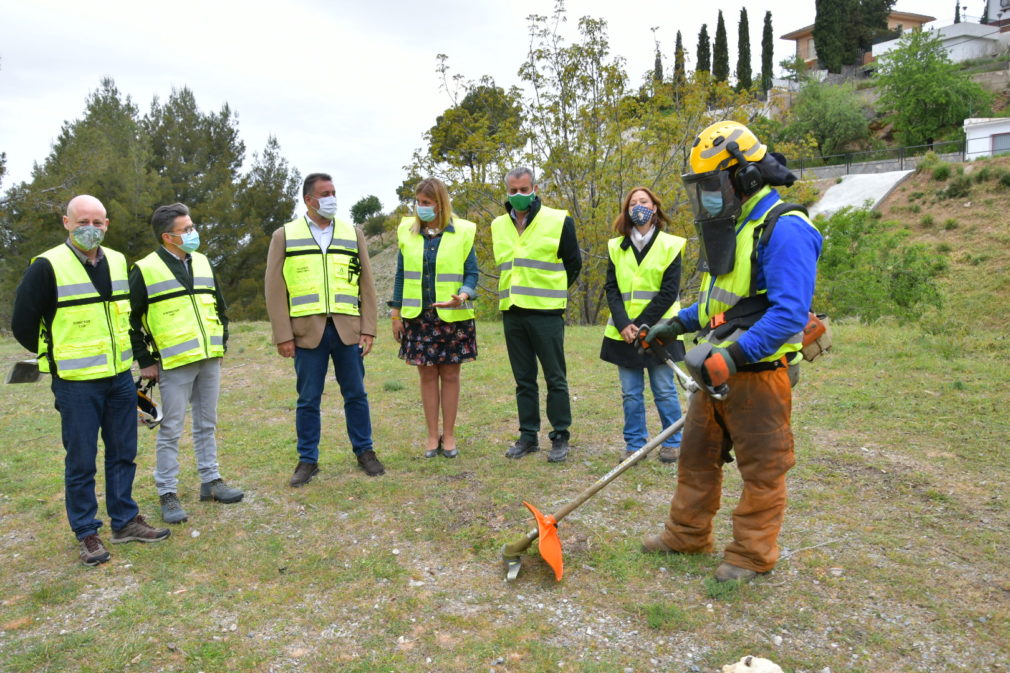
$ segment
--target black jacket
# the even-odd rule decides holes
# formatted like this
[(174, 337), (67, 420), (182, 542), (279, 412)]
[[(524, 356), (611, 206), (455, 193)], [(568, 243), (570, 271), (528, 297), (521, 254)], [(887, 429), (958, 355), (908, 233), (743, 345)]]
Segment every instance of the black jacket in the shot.
[[(632, 323), (637, 326), (658, 324), (663, 315), (678, 298), (680, 285), (682, 256), (678, 255), (664, 272), (659, 292), (643, 310), (641, 314), (632, 319), (627, 314), (616, 276), (616, 269), (612, 259), (608, 259), (608, 264), (605, 288), (608, 304), (614, 324), (619, 332)], [(640, 369), (657, 362), (655, 358), (639, 353), (634, 345), (604, 337), (601, 349), (600, 356), (603, 360), (623, 367)], [(648, 253), (657, 238), (655, 233), (640, 251), (633, 247), (630, 238), (626, 235), (621, 243), (622, 251), (631, 246), (639, 264)], [(683, 342), (679, 341), (667, 349), (674, 360), (682, 360), (684, 353)]]

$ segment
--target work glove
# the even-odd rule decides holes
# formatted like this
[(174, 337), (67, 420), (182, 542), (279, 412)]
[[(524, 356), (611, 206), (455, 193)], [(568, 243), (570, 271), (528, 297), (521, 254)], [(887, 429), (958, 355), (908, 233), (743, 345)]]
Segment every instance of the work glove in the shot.
[[(700, 373), (705, 385), (715, 389), (728, 382), (729, 378), (738, 371), (738, 359), (743, 360), (742, 350), (738, 358), (734, 358), (734, 354), (730, 349), (714, 347), (700, 366)], [(693, 348), (692, 352), (707, 348), (706, 344)], [(685, 359), (689, 362), (692, 360), (690, 351)], [(734, 348), (735, 344), (729, 348)], [(739, 346), (735, 349), (739, 351)]]
[(659, 324), (649, 329), (645, 342), (651, 346), (654, 342), (658, 341), (659, 345), (664, 346), (673, 343), (677, 337), (688, 332), (677, 316), (667, 322)]

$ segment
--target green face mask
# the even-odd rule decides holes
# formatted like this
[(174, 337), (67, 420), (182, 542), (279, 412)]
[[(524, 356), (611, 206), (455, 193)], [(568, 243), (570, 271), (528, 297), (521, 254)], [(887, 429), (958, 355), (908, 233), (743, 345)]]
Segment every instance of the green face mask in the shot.
[(531, 204), (536, 197), (536, 191), (526, 194), (519, 193), (508, 196), (508, 200), (515, 211), (524, 212), (528, 210)]

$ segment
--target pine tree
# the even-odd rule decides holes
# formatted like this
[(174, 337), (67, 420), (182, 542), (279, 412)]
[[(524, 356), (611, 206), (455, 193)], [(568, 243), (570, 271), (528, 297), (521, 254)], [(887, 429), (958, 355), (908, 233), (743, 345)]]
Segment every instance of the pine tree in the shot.
[(749, 22), (746, 8), (742, 7), (740, 13), (740, 17), (738, 27), (738, 56), (736, 69), (737, 89), (742, 90), (750, 89), (753, 83), (752, 78), (749, 35)]
[(674, 74), (674, 85), (678, 87), (682, 86), (686, 80), (685, 69), (685, 55), (681, 33), (678, 29), (676, 36)]
[(767, 92), (772, 87), (773, 69), (773, 59), (774, 39), (772, 27), (771, 11), (766, 11), (764, 22), (764, 27), (762, 41), (761, 70), (761, 87), (763, 92)]
[(707, 24), (703, 24), (699, 32), (697, 48), (696, 69), (697, 72), (711, 72), (711, 49), (709, 37), (707, 29)]
[(714, 80), (724, 82), (728, 80), (730, 71), (729, 64), (727, 36), (722, 11), (719, 10), (718, 15), (716, 32), (713, 49), (713, 62), (712, 69)]

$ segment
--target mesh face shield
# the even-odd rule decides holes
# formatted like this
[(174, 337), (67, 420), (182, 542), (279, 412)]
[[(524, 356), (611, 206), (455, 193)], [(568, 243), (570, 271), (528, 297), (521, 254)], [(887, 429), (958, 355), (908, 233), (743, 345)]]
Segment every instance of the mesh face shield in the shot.
[(698, 174), (690, 173), (682, 176), (692, 210), (700, 244), (699, 269), (714, 276), (724, 275), (733, 269), (735, 258), (736, 236), (735, 226), (743, 205), (731, 182), (729, 171), (718, 170)]

